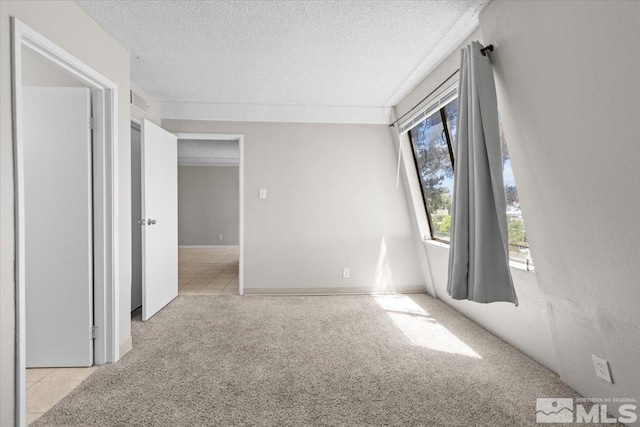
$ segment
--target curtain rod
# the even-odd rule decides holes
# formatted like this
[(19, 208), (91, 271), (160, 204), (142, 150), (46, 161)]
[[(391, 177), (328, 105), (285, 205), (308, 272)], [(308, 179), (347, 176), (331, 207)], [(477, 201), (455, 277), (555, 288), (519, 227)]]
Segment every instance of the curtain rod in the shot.
[(487, 55), (486, 51), (493, 52), (494, 48), (495, 47), (491, 44), (485, 47), (480, 50), (483, 57)]
[[(422, 99), (409, 110), (389, 125), (389, 127), (393, 127), (400, 121), (414, 110), (432, 95), (446, 83), (456, 74), (461, 70), (457, 69), (448, 77), (437, 87), (435, 89)], [(480, 50), (483, 56), (487, 55), (486, 50), (492, 52), (494, 48), (492, 44), (491, 44)]]

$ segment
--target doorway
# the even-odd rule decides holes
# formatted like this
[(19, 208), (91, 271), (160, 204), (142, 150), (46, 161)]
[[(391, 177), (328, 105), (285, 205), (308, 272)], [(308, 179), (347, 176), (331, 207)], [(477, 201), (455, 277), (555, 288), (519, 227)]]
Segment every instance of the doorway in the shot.
[[(213, 193), (208, 206), (180, 206), (181, 233), (179, 233), (180, 250), (180, 293), (189, 295), (244, 295), (244, 136), (239, 134), (194, 133), (176, 133), (179, 143), (179, 163), (181, 170), (182, 181), (179, 185), (179, 196), (181, 203), (188, 204), (197, 200), (198, 194), (187, 190), (192, 184), (194, 178), (206, 187), (213, 188), (211, 181), (215, 179), (223, 181)], [(190, 224), (190, 218), (185, 216), (204, 209), (208, 209), (208, 213), (198, 213), (200, 224)], [(236, 204), (232, 209), (215, 209), (216, 198), (218, 202)], [(226, 217), (226, 221), (211, 221), (211, 213), (220, 217)], [(230, 176), (237, 173), (236, 180)], [(206, 231), (197, 231), (206, 227)]]
[(238, 140), (211, 140), (178, 138), (178, 186), (179, 290), (179, 295), (239, 295), (239, 237), (240, 217), (239, 172), (240, 152)]
[(93, 191), (92, 187), (93, 163), (91, 119), (92, 115), (91, 90), (72, 77), (63, 73), (54, 65), (26, 47), (23, 52), (23, 141), (25, 240), (25, 268), (26, 368), (40, 368), (93, 365), (93, 344), (90, 333), (93, 327)]
[[(79, 385), (78, 376), (90, 374), (91, 366), (115, 361), (119, 358), (117, 310), (118, 292), (115, 271), (117, 264), (117, 246), (113, 213), (117, 198), (115, 184), (116, 159), (115, 106), (117, 102), (117, 86), (18, 20), (12, 17), (12, 74), (16, 243), (15, 277), (16, 283), (16, 420), (21, 426), (34, 417), (27, 417), (27, 407), (34, 416), (40, 412), (31, 399), (27, 406), (27, 387), (46, 397), (49, 404), (70, 391), (69, 385), (51, 384), (62, 377), (74, 379), (73, 386)], [(37, 373), (28, 373), (26, 367), (40, 369)]]
[[(178, 153), (174, 160), (178, 170), (178, 221), (177, 230), (179, 238), (176, 247), (178, 254), (178, 282), (180, 295), (243, 295), (243, 209), (243, 135), (233, 134), (177, 133)], [(142, 189), (132, 188), (132, 209), (133, 233), (139, 234), (133, 237), (133, 272), (140, 271), (136, 266), (143, 262), (140, 247), (135, 243), (141, 230), (135, 225), (145, 216), (140, 211)], [(135, 176), (142, 176), (139, 166), (140, 150), (137, 146), (138, 124), (134, 122), (132, 126), (132, 166), (132, 185), (143, 187), (144, 183)], [(139, 274), (133, 277), (132, 296), (132, 313), (140, 307), (143, 277)], [(201, 200), (205, 197), (211, 199), (224, 198), (226, 204), (232, 204), (214, 212), (210, 211), (202, 216), (203, 212), (212, 201)], [(217, 189), (207, 188), (207, 180), (221, 181)], [(196, 200), (199, 205), (185, 210), (184, 203)], [(212, 221), (219, 220), (221, 216), (226, 217), (213, 225)], [(195, 184), (201, 188), (192, 188)]]
[(64, 74), (51, 63), (29, 49), (24, 49), (23, 56), (24, 193), (25, 221), (25, 273), (26, 381), (27, 424), (36, 419), (79, 383), (68, 379), (92, 373), (94, 346), (91, 331), (93, 327), (93, 192), (92, 188), (93, 160), (90, 120), (92, 113), (91, 90), (70, 76)]

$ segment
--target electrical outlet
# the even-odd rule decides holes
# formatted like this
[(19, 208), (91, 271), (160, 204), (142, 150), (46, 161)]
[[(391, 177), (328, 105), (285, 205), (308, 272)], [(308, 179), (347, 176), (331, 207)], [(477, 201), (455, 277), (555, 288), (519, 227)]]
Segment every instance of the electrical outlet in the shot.
[(219, 234), (218, 239), (221, 240), (223, 239), (223, 235), (221, 234)]
[(609, 366), (607, 361), (596, 356), (592, 355), (595, 370), (598, 377), (607, 382), (612, 383), (612, 380), (610, 371)]
[(259, 191), (259, 199), (266, 199), (267, 197), (267, 192), (266, 188), (260, 188)]
[(346, 279), (350, 278), (350, 268), (343, 268), (342, 272), (342, 276), (345, 280)]

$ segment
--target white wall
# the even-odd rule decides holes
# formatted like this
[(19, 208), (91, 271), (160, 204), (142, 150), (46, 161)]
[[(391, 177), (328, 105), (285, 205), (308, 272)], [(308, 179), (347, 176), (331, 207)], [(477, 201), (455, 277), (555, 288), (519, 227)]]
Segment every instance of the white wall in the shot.
[[(173, 132), (199, 132), (244, 134), (245, 236), (245, 289), (248, 293), (267, 292), (369, 292), (379, 289), (425, 289), (412, 239), (412, 233), (402, 188), (395, 189), (395, 164), (392, 146), (386, 125), (354, 125), (162, 120), (163, 127)], [(351, 279), (341, 279), (342, 267), (351, 267)], [(267, 188), (267, 200), (258, 199), (258, 188)]]
[(178, 139), (178, 164), (186, 166), (203, 166), (207, 165), (212, 166), (238, 166), (240, 156), (238, 140), (200, 140)]
[[(178, 235), (179, 245), (213, 246), (217, 245), (234, 246), (239, 244), (239, 168), (235, 166), (178, 166)], [(223, 239), (218, 239), (221, 234)]]
[(14, 247), (14, 214), (11, 91), (10, 39), (10, 16), (15, 16), (116, 83), (119, 88), (118, 121), (119, 157), (118, 182), (120, 195), (118, 217), (120, 227), (118, 231), (120, 258), (118, 276), (120, 283), (120, 338), (123, 343), (130, 337), (129, 303), (130, 295), (130, 211), (129, 140), (130, 136), (129, 119), (129, 54), (74, 2), (47, 2), (3, 1), (0, 8), (0, 233), (1, 237), (0, 258), (0, 425), (5, 426), (13, 425), (14, 419), (15, 350)]
[(71, 75), (66, 73), (63, 69), (31, 49), (22, 47), (22, 79), (23, 86), (71, 87), (88, 87), (84, 84)]
[[(412, 214), (420, 255), (427, 264), (425, 279), (432, 294), (438, 297), (507, 342), (511, 344), (550, 369), (557, 370), (554, 346), (553, 347), (544, 297), (538, 286), (535, 273), (512, 267), (512, 274), (520, 305), (516, 307), (508, 303), (479, 304), (474, 302), (453, 300), (447, 293), (447, 276), (449, 249), (448, 245), (432, 241), (422, 242), (422, 237), (430, 235), (418, 177), (408, 136), (402, 136), (403, 151), (403, 176), (408, 195), (409, 210)], [(398, 116), (404, 114), (420, 100), (436, 88), (459, 67), (459, 48), (452, 53), (395, 107)], [(479, 31), (475, 31), (460, 47), (464, 46), (472, 40), (482, 39)], [(457, 75), (443, 86), (435, 96), (457, 81)], [(397, 144), (397, 128), (393, 128), (392, 134)], [(507, 133), (507, 141), (511, 150), (511, 135)], [(516, 182), (520, 182), (516, 170)], [(525, 210), (525, 221), (528, 219)]]
[(431, 267), (432, 281), (438, 297), (454, 308), (479, 324), (494, 334), (553, 371), (557, 371), (557, 361), (550, 331), (546, 300), (538, 285), (536, 274), (519, 268), (511, 268), (512, 277), (519, 301), (518, 307), (508, 303), (480, 304), (465, 300), (453, 300), (447, 293), (447, 287), (449, 250), (448, 246), (434, 242), (425, 242), (424, 246)]
[[(634, 397), (640, 400), (640, 170), (640, 87), (638, 73), (640, 66), (640, 2), (491, 2), (480, 15), (480, 27), (484, 40), (493, 43), (496, 49), (492, 56), (501, 112), (528, 232), (539, 285), (547, 300), (550, 325), (558, 361), (558, 372), (563, 380), (583, 395), (595, 397)], [(602, 382), (595, 377), (591, 353), (609, 361), (615, 385)]]

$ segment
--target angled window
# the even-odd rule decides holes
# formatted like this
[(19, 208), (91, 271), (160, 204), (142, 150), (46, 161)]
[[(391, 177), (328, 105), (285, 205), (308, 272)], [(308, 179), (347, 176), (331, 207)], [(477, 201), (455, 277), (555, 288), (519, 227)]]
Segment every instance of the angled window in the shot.
[[(449, 243), (450, 238), (451, 222), (451, 209), (455, 160), (454, 156), (458, 115), (457, 96), (455, 89), (445, 91), (445, 95), (417, 114), (411, 119), (401, 126), (401, 132), (407, 132), (411, 143), (422, 192), (432, 239)], [(531, 262), (528, 243), (515, 182), (508, 152), (502, 123), (500, 123), (500, 134), (503, 158), (503, 176), (506, 196), (510, 258), (516, 261)]]
[(507, 209), (508, 238), (510, 257), (512, 260), (524, 262), (531, 264), (532, 262), (524, 222), (520, 208), (520, 203), (506, 142), (505, 135), (502, 124), (500, 121), (500, 134), (503, 162), (503, 177)]
[(451, 228), (451, 208), (453, 188), (453, 161), (452, 132), (455, 136), (455, 127), (457, 119), (457, 111), (456, 98), (441, 107), (434, 109), (422, 122), (408, 131), (420, 180), (423, 198), (427, 209), (427, 216), (433, 239), (448, 242)]

